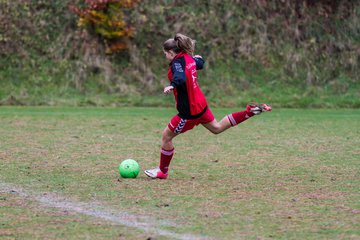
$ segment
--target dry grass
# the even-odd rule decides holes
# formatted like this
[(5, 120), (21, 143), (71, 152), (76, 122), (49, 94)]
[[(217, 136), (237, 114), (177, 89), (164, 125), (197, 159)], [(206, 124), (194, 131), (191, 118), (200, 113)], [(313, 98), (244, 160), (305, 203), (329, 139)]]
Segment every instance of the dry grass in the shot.
[[(164, 181), (152, 180), (141, 174), (135, 179), (120, 179), (116, 168), (123, 159), (132, 158), (137, 160), (143, 170), (158, 164), (161, 131), (173, 114), (174, 110), (155, 108), (131, 108), (111, 109), (89, 108), (2, 108), (0, 116), (0, 138), (1, 144), (0, 161), (1, 181), (16, 184), (33, 191), (54, 193), (85, 202), (98, 202), (116, 210), (149, 217), (156, 220), (160, 228), (182, 234), (187, 233), (225, 239), (359, 239), (359, 185), (359, 147), (360, 112), (356, 110), (278, 110), (255, 118), (220, 135), (213, 136), (201, 126), (175, 139), (176, 154), (171, 165), (170, 179)], [(48, 223), (53, 227), (49, 235), (49, 239), (59, 236), (72, 236), (76, 231), (81, 237), (92, 232), (93, 220), (74, 214), (68, 216), (50, 209), (41, 209), (30, 199), (13, 199), (17, 197), (1, 193), (4, 198), (0, 202), (5, 207), (1, 210), (4, 216), (10, 216), (11, 221), (3, 221), (2, 232), (14, 236), (21, 234), (14, 226), (13, 221), (21, 223), (24, 232), (39, 228), (51, 214), (59, 215), (64, 221)], [(98, 238), (116, 238), (119, 232), (116, 227), (100, 221), (95, 229)], [(218, 119), (234, 109), (216, 109), (215, 113)], [(132, 229), (131, 236), (144, 239), (145, 234)], [(39, 211), (42, 218), (23, 219)], [(18, 207), (27, 214), (10, 215)], [(72, 221), (82, 221), (80, 228), (73, 228)], [(47, 230), (41, 226), (40, 237), (47, 234)], [(109, 231), (99, 230), (105, 226)]]

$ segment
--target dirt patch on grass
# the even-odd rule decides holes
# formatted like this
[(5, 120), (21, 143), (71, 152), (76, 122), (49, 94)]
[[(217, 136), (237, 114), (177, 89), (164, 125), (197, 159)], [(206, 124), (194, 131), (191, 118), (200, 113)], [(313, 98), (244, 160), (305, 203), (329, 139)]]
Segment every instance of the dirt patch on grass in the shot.
[(300, 197), (300, 199), (306, 199), (323, 200), (335, 200), (344, 199), (348, 194), (341, 192), (330, 192), (319, 190), (314, 192), (302, 194)]

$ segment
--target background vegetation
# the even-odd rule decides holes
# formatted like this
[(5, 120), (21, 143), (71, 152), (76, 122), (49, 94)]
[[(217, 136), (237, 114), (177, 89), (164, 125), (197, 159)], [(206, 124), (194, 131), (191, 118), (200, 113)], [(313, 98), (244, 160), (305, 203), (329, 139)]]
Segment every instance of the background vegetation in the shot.
[[(172, 105), (173, 99), (160, 97), (162, 88), (166, 83), (167, 63), (161, 50), (162, 42), (177, 32), (182, 32), (197, 40), (197, 52), (207, 60), (206, 69), (200, 73), (200, 83), (213, 106), (236, 106), (252, 101), (264, 101), (283, 107), (360, 107), (360, 101), (360, 19), (360, 5), (358, 0), (307, 0), (271, 1), (257, 0), (201, 1), (168, 1), (164, 0), (150, 1), (69, 0), (57, 1), (33, 0), (0, 0), (0, 105), (121, 105), (162, 106)], [(80, 25), (82, 16), (73, 9), (96, 10), (109, 21), (122, 22), (122, 31), (128, 33), (112, 38), (100, 31), (97, 24)], [(93, 3), (105, 4), (105, 9), (94, 8)], [(121, 6), (111, 10), (114, 2), (121, 2)]]

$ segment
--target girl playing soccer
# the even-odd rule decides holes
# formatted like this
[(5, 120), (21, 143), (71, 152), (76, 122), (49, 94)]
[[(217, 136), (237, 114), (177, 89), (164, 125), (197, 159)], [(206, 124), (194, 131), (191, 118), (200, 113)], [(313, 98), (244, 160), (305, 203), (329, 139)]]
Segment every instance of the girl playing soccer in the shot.
[(176, 37), (166, 40), (163, 44), (163, 49), (166, 59), (170, 62), (168, 72), (168, 78), (171, 84), (163, 89), (165, 94), (173, 93), (175, 97), (178, 114), (173, 117), (163, 132), (162, 137), (162, 142), (159, 167), (145, 171), (146, 175), (152, 178), (166, 179), (168, 176), (168, 169), (172, 158), (174, 154), (174, 148), (172, 139), (178, 135), (192, 129), (195, 126), (201, 124), (211, 132), (215, 134), (219, 134), (227, 129), (240, 123), (255, 115), (257, 115), (265, 111), (271, 111), (271, 106), (264, 104), (249, 104), (244, 111), (232, 113), (226, 116), (218, 123), (207, 104), (206, 99), (199, 86), (197, 80), (197, 70), (202, 69), (205, 62), (202, 57), (198, 55), (194, 55), (194, 42), (191, 38), (179, 33), (174, 36)]

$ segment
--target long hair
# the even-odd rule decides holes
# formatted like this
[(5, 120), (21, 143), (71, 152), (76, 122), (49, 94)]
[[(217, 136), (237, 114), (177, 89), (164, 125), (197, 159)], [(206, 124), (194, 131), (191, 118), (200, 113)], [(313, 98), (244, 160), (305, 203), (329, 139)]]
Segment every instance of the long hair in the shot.
[(192, 56), (194, 54), (195, 42), (194, 40), (187, 36), (180, 33), (177, 33), (174, 38), (171, 38), (167, 40), (163, 43), (163, 48), (165, 51), (169, 51), (171, 50), (175, 52), (176, 54), (182, 51), (183, 51)]

